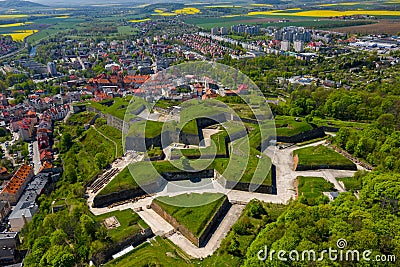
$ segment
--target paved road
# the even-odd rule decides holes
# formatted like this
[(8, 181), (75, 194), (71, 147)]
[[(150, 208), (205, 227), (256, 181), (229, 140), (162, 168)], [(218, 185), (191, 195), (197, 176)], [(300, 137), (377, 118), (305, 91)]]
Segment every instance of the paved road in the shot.
[[(270, 146), (263, 152), (271, 158), (276, 167), (277, 181), (277, 195), (264, 194), (225, 189), (214, 179), (203, 179), (198, 183), (193, 183), (189, 181), (182, 181), (169, 184), (160, 192), (150, 197), (145, 198), (133, 203), (131, 202), (111, 208), (94, 208), (90, 207), (91, 211), (96, 215), (102, 214), (116, 210), (122, 210), (130, 208), (134, 210), (140, 207), (144, 210), (138, 212), (139, 216), (152, 228), (153, 232), (161, 235), (172, 231), (170, 225), (157, 214), (153, 211), (146, 208), (156, 196), (170, 196), (177, 195), (186, 192), (194, 192), (198, 193), (211, 192), (219, 192), (227, 194), (229, 201), (238, 204), (233, 205), (231, 209), (205, 247), (201, 248), (197, 248), (188, 240), (179, 233), (175, 233), (168, 237), (172, 242), (180, 247), (188, 254), (197, 258), (203, 258), (213, 253), (219, 246), (221, 241), (234, 223), (237, 221), (246, 203), (255, 198), (267, 202), (285, 204), (291, 199), (296, 197), (295, 180), (297, 176), (312, 176), (323, 177), (328, 181), (333, 183), (336, 189), (340, 192), (344, 191), (343, 187), (334, 178), (354, 176), (355, 171), (327, 170), (305, 171), (294, 171), (292, 152), (299, 147), (294, 146), (286, 149), (278, 150), (276, 147)], [(322, 145), (326, 141), (320, 141), (303, 147)]]
[[(323, 177), (328, 181), (334, 184), (335, 188), (340, 192), (345, 191), (335, 178), (342, 177), (352, 177), (355, 173), (355, 171), (337, 170), (329, 170), (331, 169), (323, 170), (299, 171), (293, 171), (293, 151), (300, 148), (296, 146), (292, 146), (292, 147), (280, 150), (274, 147), (268, 147), (264, 153), (271, 157), (271, 155), (274, 155), (273, 162), (276, 167), (277, 181), (277, 188), (278, 196), (280, 196), (284, 199), (290, 199), (291, 197), (295, 198), (295, 184), (294, 184), (296, 176), (317, 177)], [(302, 148), (316, 146), (325, 144), (325, 141), (321, 141), (314, 143), (310, 144), (300, 147)]]
[(39, 142), (35, 141), (33, 143), (33, 154), (34, 172), (35, 176), (38, 173), (41, 166), (40, 155), (38, 147), (38, 143)]
[[(114, 160), (112, 164), (111, 163), (111, 168), (118, 169), (118, 173), (117, 171), (111, 178), (108, 183), (104, 184), (96, 193), (93, 193), (91, 189), (89, 187), (87, 192), (88, 196), (87, 202), (90, 208), (93, 209), (92, 212), (97, 209), (92, 208), (93, 201), (96, 195), (112, 180), (127, 166), (131, 163), (142, 161), (144, 157), (144, 155), (140, 155), (135, 153), (127, 153), (127, 155), (121, 158)], [(99, 180), (103, 178), (103, 176), (106, 172), (97, 179)]]
[(186, 252), (189, 255), (195, 258), (204, 258), (210, 255), (220, 246), (221, 242), (226, 236), (230, 229), (240, 216), (245, 206), (246, 205), (232, 205), (228, 212), (220, 224), (207, 243), (206, 246), (198, 248), (192, 243), (188, 239), (178, 232), (175, 233), (167, 238), (170, 240), (176, 245)]

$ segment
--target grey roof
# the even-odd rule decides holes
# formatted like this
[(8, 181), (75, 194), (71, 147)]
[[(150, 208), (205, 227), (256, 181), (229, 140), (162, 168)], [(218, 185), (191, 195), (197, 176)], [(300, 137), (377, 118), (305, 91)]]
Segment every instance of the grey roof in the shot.
[(38, 210), (38, 206), (35, 202), (38, 195), (40, 195), (48, 180), (47, 175), (43, 174), (37, 174), (34, 178), (30, 183), (23, 194), (10, 215), (9, 218), (10, 219), (22, 218), (23, 215), (27, 218), (31, 218)]
[(15, 239), (18, 234), (18, 232), (1, 232), (0, 235), (0, 240), (5, 239)]

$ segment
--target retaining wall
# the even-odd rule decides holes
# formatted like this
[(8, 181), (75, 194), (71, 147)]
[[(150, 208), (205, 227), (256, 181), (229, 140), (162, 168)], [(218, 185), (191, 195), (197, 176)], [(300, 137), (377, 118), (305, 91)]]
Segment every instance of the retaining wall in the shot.
[(324, 130), (322, 127), (318, 127), (311, 130), (303, 132), (299, 134), (291, 136), (277, 136), (277, 142), (292, 143), (298, 143), (308, 141), (313, 139), (320, 138), (324, 137), (326, 135)]
[(178, 231), (194, 244), (198, 247), (204, 246), (206, 242), (211, 236), (213, 231), (218, 225), (221, 220), (225, 215), (229, 209), (231, 205), (227, 197), (221, 205), (215, 212), (212, 218), (205, 227), (201, 235), (197, 237), (190, 231), (186, 227), (182, 225), (173, 217), (162, 209), (154, 200), (151, 204), (151, 208), (175, 228)]
[(150, 228), (146, 228), (140, 232), (118, 243), (114, 244), (110, 246), (105, 250), (96, 252), (91, 259), (95, 265), (96, 266), (100, 266), (108, 261), (112, 260), (112, 256), (127, 247), (131, 245), (135, 247), (136, 246), (146, 241), (146, 240), (154, 235), (151, 229)]

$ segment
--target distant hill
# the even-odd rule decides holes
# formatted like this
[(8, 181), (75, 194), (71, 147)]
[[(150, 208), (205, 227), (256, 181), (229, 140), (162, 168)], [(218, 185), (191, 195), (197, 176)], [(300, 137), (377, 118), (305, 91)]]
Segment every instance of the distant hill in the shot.
[(0, 1), (0, 8), (8, 9), (11, 8), (32, 8), (41, 7), (45, 7), (44, 5), (37, 3), (28, 1), (20, 0), (7, 0), (3, 1)]

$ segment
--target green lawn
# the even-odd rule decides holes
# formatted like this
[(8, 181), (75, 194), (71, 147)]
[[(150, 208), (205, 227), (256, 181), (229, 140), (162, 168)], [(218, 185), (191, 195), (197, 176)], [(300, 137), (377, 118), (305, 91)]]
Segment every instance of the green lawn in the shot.
[(189, 157), (199, 157), (202, 155), (213, 155), (226, 156), (227, 154), (225, 143), (225, 138), (229, 136), (228, 135), (226, 131), (222, 131), (220, 132), (215, 134), (211, 136), (212, 143), (216, 144), (214, 145), (210, 145), (209, 147), (197, 149), (198, 148), (188, 149), (173, 150), (171, 155), (179, 155), (180, 151), (184, 156)]
[(106, 124), (99, 127), (96, 127), (97, 130), (115, 142), (116, 142), (117, 146), (117, 157), (121, 157), (123, 155), (122, 136), (122, 132), (115, 128)]
[(129, 26), (119, 26), (118, 28), (117, 26), (118, 32), (119, 34), (126, 35), (132, 35), (137, 34), (139, 30), (136, 28)]
[(182, 132), (189, 134), (193, 134), (197, 135), (198, 133), (198, 128), (196, 120), (191, 120), (189, 121), (183, 125), (181, 124), (179, 128), (180, 128)]
[(163, 127), (163, 122), (153, 121), (147, 121), (143, 120), (133, 124), (130, 128), (129, 131), (129, 136), (143, 137), (148, 138), (153, 138), (158, 136), (161, 134)]
[(132, 97), (128, 96), (124, 98), (114, 98), (112, 99), (113, 103), (111, 106), (104, 105), (104, 103), (106, 103), (110, 101), (111, 100), (106, 100), (102, 102), (97, 102), (91, 101), (90, 100), (88, 104), (99, 110), (104, 113), (113, 115), (114, 116), (121, 119), (122, 120), (124, 120), (125, 114), (129, 105), (129, 110), (136, 108), (136, 103), (134, 100), (131, 104), (130, 101)]
[(333, 150), (323, 145), (320, 145), (315, 147), (314, 146), (298, 149), (293, 152), (294, 155), (298, 155), (299, 161), (297, 166), (304, 166), (312, 168), (313, 167), (324, 166), (328, 166), (331, 168), (346, 166), (349, 167), (355, 167), (355, 164), (350, 160)]
[(298, 184), (298, 197), (303, 196), (307, 198), (308, 199), (315, 199), (322, 195), (322, 192), (327, 192), (336, 191), (333, 184), (320, 177), (307, 177), (299, 176), (298, 178), (297, 176)]
[(109, 184), (101, 190), (98, 194), (99, 196), (104, 195), (105, 195), (116, 192), (120, 192), (124, 190), (136, 189), (138, 186), (136, 182), (129, 171), (129, 167), (125, 167), (115, 178), (111, 180)]
[(355, 122), (348, 121), (344, 121), (333, 119), (323, 119), (316, 117), (313, 119), (313, 123), (314, 123), (318, 126), (325, 126), (339, 128), (345, 127), (350, 128), (356, 129), (357, 128), (363, 129), (369, 126), (371, 124), (367, 123)]
[(182, 101), (174, 100), (167, 100), (161, 99), (163, 100), (158, 100), (155, 104), (154, 106), (157, 107), (165, 109), (169, 108), (173, 106), (179, 106), (180, 103), (182, 103)]
[[(184, 226), (196, 236), (200, 237), (204, 230), (208, 222), (213, 218), (214, 214), (222, 204), (227, 197), (222, 194), (213, 194), (209, 193), (199, 194), (191, 193), (193, 194), (184, 194), (173, 197), (159, 197), (154, 200), (164, 211), (173, 217), (181, 224)], [(195, 206), (199, 203), (209, 202), (207, 201), (214, 201), (210, 203), (202, 206)], [(195, 205), (192, 207), (182, 207), (182, 205)], [(171, 204), (166, 204), (164, 201), (165, 201)]]
[(84, 125), (89, 123), (90, 121), (96, 114), (92, 112), (85, 111), (79, 113), (73, 114), (69, 117), (66, 124), (69, 126), (84, 126)]
[(278, 136), (293, 136), (309, 130), (313, 129), (312, 125), (306, 122), (304, 118), (303, 119), (302, 117), (300, 122), (296, 121), (294, 117), (284, 116), (278, 116), (275, 118), (276, 134)]
[(156, 237), (155, 239), (152, 239), (150, 243), (144, 243), (136, 248), (134, 250), (123, 256), (107, 263), (105, 266), (110, 267), (120, 267), (143, 266), (165, 266), (169, 267), (184, 266), (195, 266), (190, 263), (188, 256), (177, 247), (173, 243), (167, 239), (164, 239), (160, 237)]
[(346, 177), (344, 178), (337, 178), (338, 181), (342, 181), (344, 183), (345, 187), (346, 190), (351, 191), (356, 190), (360, 190), (362, 187), (362, 183), (361, 179), (358, 179), (354, 177)]
[(151, 147), (151, 148), (147, 150), (147, 156), (148, 158), (157, 157), (161, 156), (163, 152), (161, 148), (159, 147)]
[(130, 209), (126, 210), (109, 212), (98, 216), (95, 216), (95, 220), (100, 223), (103, 223), (105, 219), (114, 216), (116, 217), (120, 224), (120, 226), (116, 228), (111, 229), (107, 230), (109, 235), (114, 242), (118, 242), (127, 238), (137, 233), (143, 229), (148, 228), (148, 225), (141, 219), (139, 215)]

